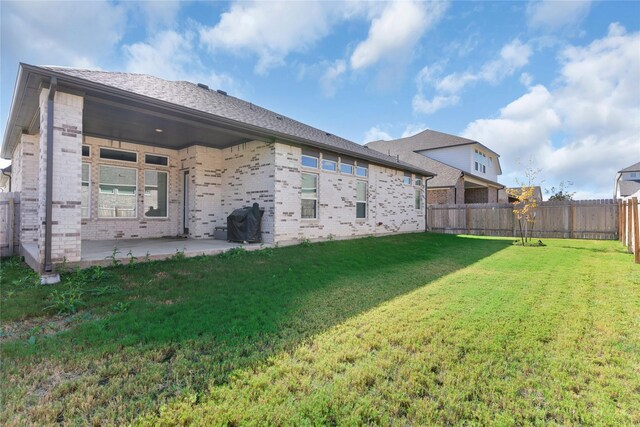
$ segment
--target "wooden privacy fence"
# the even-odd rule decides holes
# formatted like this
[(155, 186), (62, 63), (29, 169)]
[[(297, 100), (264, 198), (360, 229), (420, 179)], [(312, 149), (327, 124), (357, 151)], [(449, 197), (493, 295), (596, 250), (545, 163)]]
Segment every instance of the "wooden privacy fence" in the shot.
[(5, 193), (0, 193), (0, 256), (9, 256), (14, 254), (14, 248), (17, 248), (19, 244), (20, 226), (20, 193), (10, 192)]
[[(566, 238), (589, 239), (604, 239), (617, 240), (619, 235), (619, 206), (616, 200), (583, 200), (579, 201), (553, 201), (541, 202), (536, 209), (536, 219), (531, 236), (535, 238)], [(515, 237), (519, 236), (519, 227), (518, 222), (513, 212), (513, 205), (509, 203), (494, 204), (429, 205), (427, 209), (427, 224), (430, 231), (454, 234), (465, 234), (494, 236)]]
[(638, 211), (638, 199), (635, 197), (619, 202), (619, 239), (627, 248), (629, 252), (634, 254), (635, 263), (640, 263), (640, 246), (639, 223), (640, 215)]

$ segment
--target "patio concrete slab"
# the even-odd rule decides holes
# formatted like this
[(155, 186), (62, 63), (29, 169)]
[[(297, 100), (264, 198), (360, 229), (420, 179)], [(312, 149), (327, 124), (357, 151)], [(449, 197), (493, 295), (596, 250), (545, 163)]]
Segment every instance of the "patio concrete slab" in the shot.
[(105, 265), (111, 263), (115, 247), (116, 251), (115, 258), (125, 263), (134, 255), (139, 263), (146, 258), (152, 260), (165, 259), (175, 255), (180, 252), (189, 257), (204, 255), (215, 255), (237, 247), (242, 247), (248, 250), (254, 250), (265, 246), (258, 244), (242, 244), (229, 242), (221, 240), (207, 239), (163, 238), (155, 238), (153, 239), (130, 239), (95, 241), (83, 240), (81, 250), (81, 267), (100, 264)]

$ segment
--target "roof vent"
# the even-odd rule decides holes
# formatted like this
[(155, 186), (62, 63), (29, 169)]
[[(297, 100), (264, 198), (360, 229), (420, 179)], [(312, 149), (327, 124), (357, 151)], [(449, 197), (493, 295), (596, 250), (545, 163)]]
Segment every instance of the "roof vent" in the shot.
[(226, 96), (228, 95), (226, 91), (220, 90), (218, 88), (217, 93), (218, 93), (222, 95)]
[(327, 135), (325, 136), (332, 136), (332, 134), (328, 132), (324, 133)]
[(276, 119), (280, 120), (284, 119), (280, 116), (276, 116)]
[(204, 89), (209, 90), (209, 89), (208, 85), (202, 83), (198, 83), (197, 86)]

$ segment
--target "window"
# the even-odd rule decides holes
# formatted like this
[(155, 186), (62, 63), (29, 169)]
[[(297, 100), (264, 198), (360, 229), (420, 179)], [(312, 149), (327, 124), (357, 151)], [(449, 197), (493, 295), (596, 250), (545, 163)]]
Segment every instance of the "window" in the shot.
[(302, 155), (302, 157), (301, 162), (303, 167), (312, 168), (317, 169), (318, 165), (318, 158), (305, 155)]
[(168, 215), (168, 197), (167, 172), (146, 170), (144, 177), (144, 212), (145, 217), (159, 217), (166, 218)]
[(411, 173), (405, 172), (404, 175), (403, 180), (403, 184), (407, 185), (411, 185)]
[(421, 193), (422, 193), (420, 189), (415, 189), (415, 209), (421, 209)]
[(317, 169), (319, 165), (319, 158), (320, 156), (318, 151), (311, 150), (309, 149), (303, 148), (302, 151), (301, 163), (303, 167)]
[(357, 181), (356, 186), (356, 219), (365, 219), (367, 216), (367, 182), (363, 181)]
[(353, 165), (341, 163), (340, 166), (340, 172), (344, 174), (347, 174), (352, 175), (353, 173)]
[(485, 154), (477, 150), (474, 150), (475, 154), (475, 158), (474, 165), (475, 170), (479, 172), (486, 173), (487, 158)]
[(421, 187), (422, 186), (422, 182), (421, 178), (416, 178), (414, 182), (414, 185), (417, 186)]
[(145, 162), (146, 164), (150, 164), (164, 166), (168, 166), (168, 160), (169, 160), (167, 156), (163, 156), (150, 154), (145, 154)]
[(103, 218), (111, 218), (115, 217), (136, 218), (137, 169), (100, 165), (99, 176), (98, 217)]
[(82, 163), (81, 191), (81, 218), (90, 218), (90, 165), (86, 163)]
[(358, 165), (356, 168), (356, 176), (363, 177), (367, 177), (367, 175), (368, 171), (366, 166), (362, 166)]
[(317, 210), (318, 194), (318, 175), (314, 174), (302, 173), (302, 195), (301, 218), (306, 219), (316, 219), (318, 214)]
[(337, 170), (337, 166), (338, 158), (336, 155), (323, 153), (322, 168), (323, 170), (332, 172), (336, 172)]
[(336, 172), (337, 170), (337, 164), (336, 162), (331, 160), (323, 159), (322, 164), (322, 169), (326, 171)]
[(137, 162), (137, 153), (135, 152), (125, 151), (106, 148), (100, 147), (100, 158), (105, 159), (122, 161), (131, 162)]
[(82, 145), (82, 156), (85, 157), (90, 157), (90, 146), (86, 145)]

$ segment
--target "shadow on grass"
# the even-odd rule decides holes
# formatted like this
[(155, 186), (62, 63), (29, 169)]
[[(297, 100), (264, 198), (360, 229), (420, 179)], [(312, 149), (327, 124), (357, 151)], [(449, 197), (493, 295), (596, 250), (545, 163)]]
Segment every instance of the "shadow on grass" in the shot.
[(512, 245), (510, 240), (470, 239), (449, 235), (417, 234), (321, 243), (239, 254), (229, 257), (204, 257), (139, 265), (134, 268), (122, 267), (114, 270), (123, 289), (110, 303), (128, 302), (128, 311), (83, 324), (71, 331), (44, 339), (31, 347), (21, 343), (10, 343), (3, 348), (4, 358), (11, 359), (32, 355), (42, 358), (60, 358), (64, 360), (99, 359), (125, 353), (149, 359), (149, 363), (165, 363), (180, 356), (181, 362), (165, 373), (165, 381), (172, 381), (174, 391), (185, 386), (198, 393), (210, 385), (224, 383), (232, 371), (265, 362), (272, 355), (295, 347), (304, 341), (350, 318), (474, 263)]

